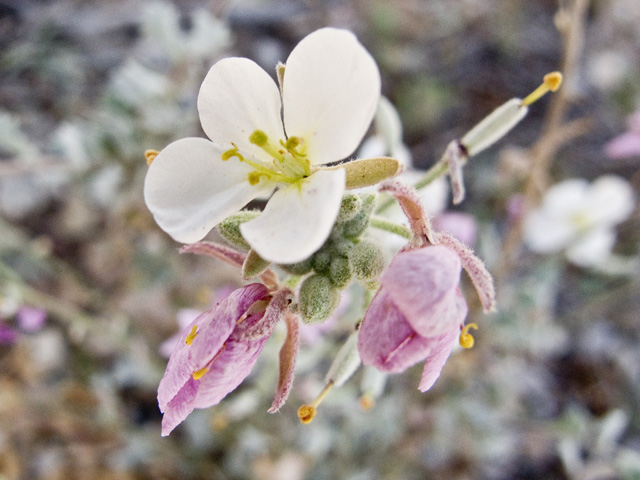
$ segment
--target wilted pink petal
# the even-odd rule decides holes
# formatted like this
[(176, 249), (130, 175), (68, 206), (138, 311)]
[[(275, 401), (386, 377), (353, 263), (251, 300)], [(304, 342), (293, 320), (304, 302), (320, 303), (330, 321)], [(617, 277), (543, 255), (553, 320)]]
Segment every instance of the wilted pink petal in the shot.
[(424, 359), (428, 352), (430, 339), (421, 336), (414, 331), (404, 316), (394, 303), (385, 289), (381, 288), (372, 301), (366, 313), (360, 328), (358, 339), (358, 350), (363, 364), (373, 366), (382, 371), (393, 373), (398, 373)]
[(439, 376), (443, 368), (445, 363), (449, 356), (459, 334), (459, 330), (454, 329), (432, 341), (430, 345), (430, 353), (426, 359), (420, 383), (418, 389), (424, 392), (431, 388)]
[(293, 382), (299, 342), (299, 321), (297, 316), (289, 313), (285, 317), (287, 328), (287, 335), (279, 353), (279, 374), (277, 387), (272, 404), (268, 411), (270, 413), (276, 413), (284, 404), (290, 392)]
[[(170, 359), (164, 376), (159, 385), (158, 398), (160, 409), (164, 413), (162, 435), (166, 436), (195, 408), (205, 408), (216, 404), (239, 385), (250, 372), (276, 323), (275, 317), (284, 315), (291, 292), (285, 289), (276, 293), (273, 298), (278, 299), (273, 306), (269, 302), (273, 299), (263, 284), (251, 284), (234, 291), (210, 310), (197, 317), (182, 333), (179, 344)], [(264, 329), (260, 324), (265, 316), (270, 317)]]

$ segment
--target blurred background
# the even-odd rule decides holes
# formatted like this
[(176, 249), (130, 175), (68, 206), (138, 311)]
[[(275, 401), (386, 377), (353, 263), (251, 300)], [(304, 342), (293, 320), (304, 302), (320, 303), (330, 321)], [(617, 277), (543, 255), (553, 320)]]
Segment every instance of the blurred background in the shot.
[[(604, 148), (612, 139), (633, 129), (626, 120), (640, 105), (640, 3), (635, 0), (332, 0), (324, 1), (0, 0), (0, 479), (468, 479), (640, 479), (640, 271), (637, 260), (640, 218), (637, 210), (616, 228), (615, 263), (606, 272), (572, 264), (560, 252), (542, 257), (523, 247), (517, 198), (535, 204), (550, 185), (574, 176), (591, 180), (608, 173), (627, 179), (636, 193), (640, 182), (640, 148), (613, 155)], [(397, 106), (415, 168), (425, 169), (439, 159), (448, 144), (505, 101), (530, 93), (548, 71), (563, 70), (566, 81), (561, 91), (534, 104), (527, 118), (500, 143), (473, 159), (465, 170), (468, 198), (454, 210), (473, 216), (477, 230), (476, 250), (497, 278), (499, 313), (483, 316), (469, 288), (470, 320), (480, 324), (474, 349), (453, 354), (436, 385), (423, 395), (417, 389), (421, 366), (389, 378), (371, 410), (362, 408), (360, 397), (368, 375), (362, 371), (328, 397), (311, 425), (301, 425), (294, 412), (320, 390), (325, 373), (353, 321), (348, 312), (331, 328), (304, 332), (296, 378), (289, 402), (278, 414), (267, 414), (277, 379), (277, 356), (284, 334), (278, 330), (269, 341), (252, 375), (217, 407), (194, 412), (170, 437), (161, 438), (156, 390), (180, 324), (242, 282), (239, 273), (215, 260), (178, 255), (178, 245), (156, 226), (142, 199), (146, 149), (160, 149), (178, 137), (202, 136), (194, 100), (208, 67), (224, 56), (247, 56), (271, 72), (303, 36), (324, 25), (351, 29), (379, 62), (384, 94)]]

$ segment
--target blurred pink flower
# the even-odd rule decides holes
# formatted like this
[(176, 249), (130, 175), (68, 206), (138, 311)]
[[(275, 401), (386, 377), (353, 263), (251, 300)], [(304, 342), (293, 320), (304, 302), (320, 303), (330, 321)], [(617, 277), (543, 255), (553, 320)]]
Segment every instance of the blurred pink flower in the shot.
[(605, 154), (612, 159), (617, 159), (640, 156), (640, 110), (638, 110), (628, 117), (627, 122), (628, 129), (627, 132), (615, 137), (605, 145)]
[(468, 214), (461, 212), (446, 212), (436, 216), (433, 220), (433, 226), (437, 231), (449, 233), (467, 246), (472, 246), (475, 244), (477, 235), (477, 225), (474, 217)]
[(398, 253), (379, 280), (381, 287), (372, 301), (361, 324), (358, 340), (358, 348), (363, 364), (374, 366), (383, 371), (393, 373), (402, 371), (420, 361), (426, 360), (419, 389), (426, 392), (438, 377), (462, 328), (468, 309), (459, 289), (461, 266), (460, 257), (452, 250), (440, 244)]
[(21, 330), (25, 332), (34, 332), (43, 328), (47, 318), (47, 314), (43, 309), (30, 307), (22, 305), (18, 310), (16, 314), (16, 319)]
[(218, 403), (247, 377), (257, 360), (258, 356), (276, 324), (283, 316), (291, 300), (290, 291), (283, 289), (272, 295), (264, 285), (255, 283), (237, 289), (210, 310), (199, 315), (182, 333), (176, 349), (172, 354), (158, 389), (158, 403), (163, 414), (162, 435), (166, 436), (196, 408), (206, 408)]

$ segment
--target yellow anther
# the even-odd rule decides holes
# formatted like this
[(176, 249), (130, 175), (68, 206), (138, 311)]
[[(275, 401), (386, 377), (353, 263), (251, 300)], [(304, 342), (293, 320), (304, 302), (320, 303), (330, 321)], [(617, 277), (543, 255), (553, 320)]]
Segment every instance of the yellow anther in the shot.
[(264, 175), (264, 173), (253, 172), (249, 172), (249, 185), (256, 185), (261, 182), (260, 181), (260, 177)]
[(145, 158), (148, 166), (149, 165), (150, 165), (159, 153), (159, 151), (151, 149), (147, 149), (144, 153)]
[(325, 386), (318, 396), (308, 405), (303, 405), (298, 409), (297, 414), (302, 424), (306, 424), (310, 423), (316, 415), (317, 408), (321, 403), (327, 395), (334, 385), (334, 381), (329, 381)]
[(197, 325), (193, 325), (193, 326), (190, 332), (185, 339), (185, 344), (190, 346), (197, 335)]
[(369, 411), (374, 407), (375, 401), (372, 395), (368, 393), (364, 393), (360, 398), (359, 402), (361, 409), (365, 411)]
[(249, 141), (253, 144), (257, 145), (258, 146), (264, 146), (266, 145), (268, 141), (268, 137), (264, 131), (260, 130), (255, 130), (249, 137)]
[(544, 76), (543, 81), (548, 87), (551, 92), (555, 92), (559, 89), (561, 85), (563, 80), (563, 76), (561, 72), (556, 71), (548, 74)]
[(299, 146), (302, 142), (302, 138), (293, 136), (289, 138), (288, 138), (284, 146), (288, 150), (294, 149)]
[(297, 414), (302, 424), (306, 424), (311, 423), (316, 414), (316, 408), (312, 406), (304, 405), (298, 409)]
[(194, 380), (198, 380), (202, 378), (209, 370), (209, 368), (207, 367), (205, 367), (201, 369), (193, 372), (192, 375), (192, 376)]
[(241, 161), (244, 161), (244, 157), (239, 153), (238, 148), (233, 142), (232, 144), (233, 146), (234, 147), (222, 153), (221, 157), (223, 161), (226, 161), (235, 156), (236, 157)]
[(473, 348), (475, 341), (472, 335), (468, 331), (472, 328), (477, 330), (478, 328), (477, 324), (471, 323), (464, 326), (461, 331), (459, 341), (460, 344), (463, 348), (468, 349)]
[(529, 106), (550, 91), (553, 92), (557, 91), (561, 85), (563, 77), (561, 73), (556, 71), (557, 72), (552, 72), (544, 76), (543, 83), (530, 94), (521, 101), (521, 106)]

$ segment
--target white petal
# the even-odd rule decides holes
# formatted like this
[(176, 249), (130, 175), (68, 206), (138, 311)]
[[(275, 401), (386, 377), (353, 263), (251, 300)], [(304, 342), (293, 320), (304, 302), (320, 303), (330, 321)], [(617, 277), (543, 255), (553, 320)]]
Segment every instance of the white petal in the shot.
[(635, 207), (635, 195), (629, 182), (620, 177), (612, 175), (604, 175), (595, 180), (592, 184), (589, 191), (590, 198), (589, 213), (596, 225), (605, 227), (615, 225), (627, 219), (631, 214)]
[(266, 189), (274, 187), (262, 183), (252, 187), (248, 181), (248, 173), (253, 169), (234, 157), (224, 162), (221, 158), (222, 148), (202, 138), (185, 138), (172, 143), (160, 152), (150, 166), (145, 180), (144, 193), (145, 201), (159, 226), (176, 240), (185, 243), (192, 243), (201, 239), (220, 221), (237, 211)]
[(559, 251), (566, 247), (575, 237), (577, 233), (569, 219), (557, 218), (553, 216), (549, 216), (547, 210), (539, 209), (530, 213), (527, 217), (524, 223), (524, 240), (529, 249), (537, 253), (547, 254)]
[(350, 155), (358, 146), (370, 124), (376, 109), (380, 95), (380, 76), (376, 63), (352, 33), (345, 30), (325, 28), (316, 31), (303, 39), (294, 49), (287, 60), (283, 86), (283, 110), (285, 126), (288, 136), (298, 136), (308, 140), (307, 154), (312, 164), (323, 164), (342, 159)]
[(615, 243), (616, 235), (612, 229), (604, 228), (594, 230), (577, 241), (566, 250), (566, 256), (574, 264), (584, 267), (594, 266), (605, 262), (610, 255), (613, 247)]
[(345, 172), (341, 169), (335, 170), (322, 170), (313, 174), (300, 185), (292, 185), (277, 191), (269, 201), (263, 213), (255, 219), (241, 225), (241, 231), (246, 240), (259, 255), (269, 261), (281, 264), (295, 263), (303, 260), (319, 249), (328, 237), (337, 216), (345, 186)]
[(226, 58), (213, 65), (203, 81), (198, 98), (198, 109), (203, 130), (214, 143), (231, 148), (231, 142), (236, 144), (243, 155), (249, 153), (268, 162), (272, 160), (262, 149), (249, 142), (249, 136), (256, 130), (261, 130), (275, 143), (284, 138), (284, 133), (281, 117), (281, 102), (279, 90), (273, 79), (256, 63), (246, 58)]

